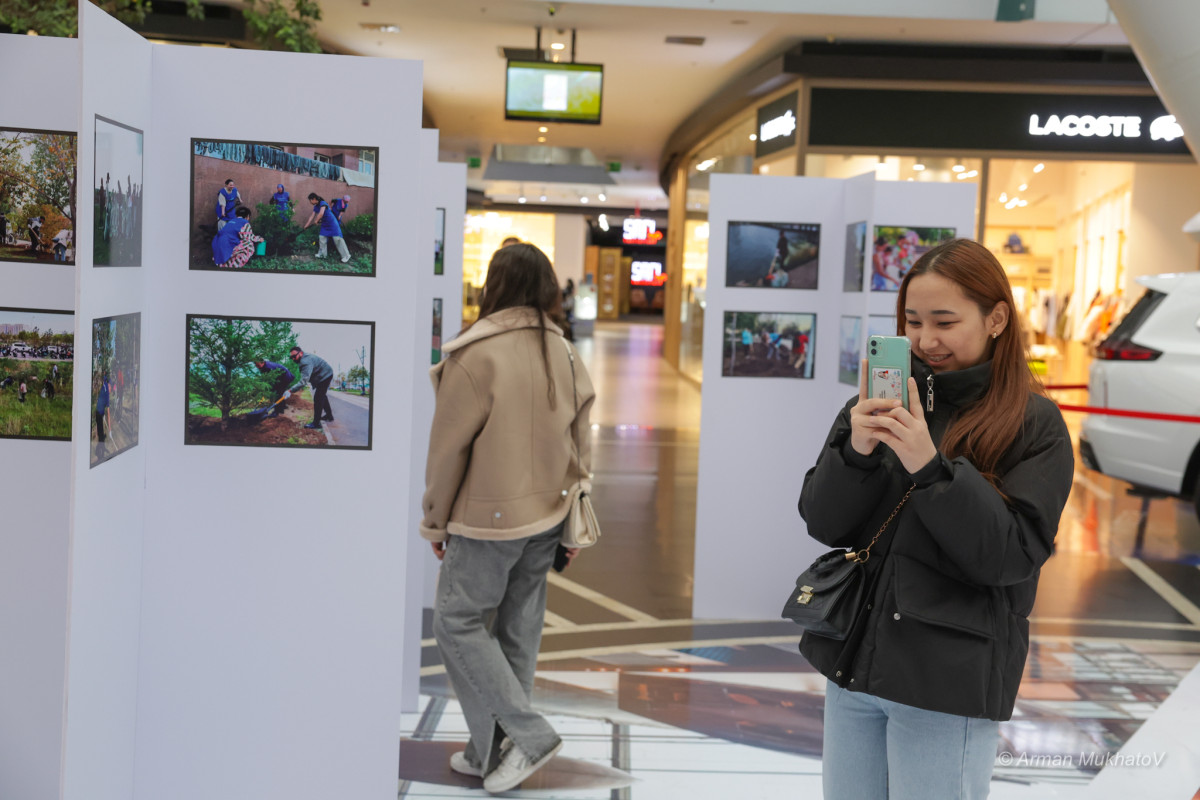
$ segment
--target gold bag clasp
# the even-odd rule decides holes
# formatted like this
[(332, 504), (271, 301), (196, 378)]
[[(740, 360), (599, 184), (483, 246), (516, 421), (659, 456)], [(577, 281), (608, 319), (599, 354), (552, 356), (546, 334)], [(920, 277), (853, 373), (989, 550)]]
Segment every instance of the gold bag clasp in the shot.
[(812, 593), (813, 587), (805, 585), (800, 587), (800, 593), (797, 598), (797, 602), (802, 605), (807, 605), (811, 600), (813, 596)]

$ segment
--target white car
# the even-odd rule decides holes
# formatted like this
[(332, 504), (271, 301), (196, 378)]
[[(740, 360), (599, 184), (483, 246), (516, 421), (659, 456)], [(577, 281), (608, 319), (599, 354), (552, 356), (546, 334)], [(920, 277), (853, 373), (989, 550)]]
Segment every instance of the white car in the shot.
[[(1089, 375), (1089, 405), (1093, 407), (1200, 417), (1200, 272), (1141, 277), (1137, 282), (1148, 289), (1097, 350)], [(1200, 514), (1200, 423), (1090, 414), (1081, 425), (1080, 454), (1087, 467), (1139, 487), (1195, 501)]]

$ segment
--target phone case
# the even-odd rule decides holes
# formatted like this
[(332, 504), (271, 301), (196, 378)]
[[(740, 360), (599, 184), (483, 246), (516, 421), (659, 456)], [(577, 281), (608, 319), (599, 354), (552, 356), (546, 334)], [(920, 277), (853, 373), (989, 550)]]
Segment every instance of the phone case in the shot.
[(906, 409), (909, 404), (907, 380), (911, 374), (911, 343), (906, 337), (894, 336), (870, 336), (867, 343), (868, 359), (868, 393), (871, 398), (900, 399)]

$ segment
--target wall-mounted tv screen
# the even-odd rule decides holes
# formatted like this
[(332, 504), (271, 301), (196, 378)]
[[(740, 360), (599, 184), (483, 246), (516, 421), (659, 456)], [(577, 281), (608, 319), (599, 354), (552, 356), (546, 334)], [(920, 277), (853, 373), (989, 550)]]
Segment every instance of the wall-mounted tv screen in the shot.
[(505, 119), (596, 124), (601, 123), (603, 65), (588, 64), (510, 60), (507, 65)]

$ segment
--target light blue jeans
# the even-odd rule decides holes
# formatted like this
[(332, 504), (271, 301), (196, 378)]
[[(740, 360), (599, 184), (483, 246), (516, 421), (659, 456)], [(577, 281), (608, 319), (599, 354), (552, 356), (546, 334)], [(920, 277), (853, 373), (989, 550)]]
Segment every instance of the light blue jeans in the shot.
[(858, 692), (849, 692), (828, 681), (824, 715), (823, 778), (824, 800), (982, 800), (987, 797), (998, 745), (999, 722), (920, 709)]
[(485, 541), (450, 535), (439, 574), (433, 629), (450, 682), (461, 705), (471, 736), (464, 755), (471, 764), (482, 766), (486, 775), (496, 766), (501, 737), (509, 737), (532, 761), (542, 757), (562, 741), (552, 727), (530, 704), (545, 611), (547, 573), (551, 567), (563, 528), (562, 523), (549, 531), (528, 538), (505, 541)]

